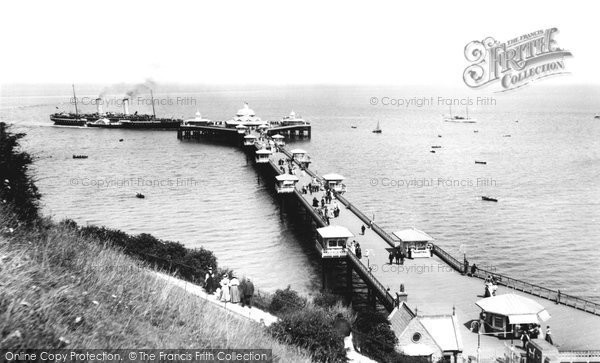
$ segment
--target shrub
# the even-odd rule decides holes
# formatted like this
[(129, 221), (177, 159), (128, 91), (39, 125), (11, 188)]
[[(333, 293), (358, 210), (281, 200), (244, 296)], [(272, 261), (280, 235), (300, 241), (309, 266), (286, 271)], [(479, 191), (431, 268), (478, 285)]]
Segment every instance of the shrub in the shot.
[(325, 291), (314, 295), (313, 299), (313, 303), (317, 306), (328, 308), (332, 307), (338, 304), (341, 300), (339, 296), (327, 291)]
[(19, 140), (26, 135), (22, 133), (15, 134), (8, 131), (8, 127), (4, 122), (0, 122), (0, 202), (4, 205), (11, 206), (11, 210), (19, 222), (31, 224), (39, 219), (39, 203), (40, 195), (34, 181), (28, 174), (28, 169), (33, 160), (29, 154), (20, 150)]
[(299, 310), (306, 306), (307, 301), (306, 298), (302, 297), (294, 290), (293, 291), (289, 285), (285, 290), (278, 289), (272, 296), (269, 308), (269, 312), (274, 314), (279, 315)]
[(306, 308), (296, 311), (290, 312), (280, 317), (280, 320), (269, 327), (269, 330), (276, 339), (287, 344), (293, 344), (308, 350), (312, 353), (314, 361), (321, 362), (342, 362), (346, 361), (346, 354), (344, 348), (343, 341), (333, 328), (334, 316), (321, 308)]
[[(122, 248), (126, 254), (152, 264), (158, 269), (172, 273), (177, 272), (180, 278), (184, 279), (191, 282), (199, 283), (204, 283), (204, 277), (209, 267), (213, 267), (214, 271), (219, 271), (215, 255), (210, 251), (203, 248), (193, 249), (187, 249), (181, 243), (170, 241), (161, 240), (149, 234), (130, 235), (122, 231), (104, 227), (90, 226), (86, 226), (81, 228), (79, 232), (82, 236), (108, 242), (115, 246)], [(76, 229), (76, 223), (72, 221), (69, 220), (61, 222), (67, 224), (71, 227)]]
[(367, 312), (359, 312), (354, 327), (356, 332), (355, 337), (357, 345), (361, 348), (362, 353), (378, 361), (387, 362), (405, 362), (404, 356), (403, 356), (395, 350), (398, 340), (387, 318), (384, 314), (377, 312)]

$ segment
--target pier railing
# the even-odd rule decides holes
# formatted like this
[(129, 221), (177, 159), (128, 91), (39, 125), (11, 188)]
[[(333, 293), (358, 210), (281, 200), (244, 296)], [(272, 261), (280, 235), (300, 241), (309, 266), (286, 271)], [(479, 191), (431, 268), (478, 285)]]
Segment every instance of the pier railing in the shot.
[(335, 193), (336, 198), (345, 206), (368, 226), (392, 247), (396, 247), (395, 246), (396, 241), (384, 230), (380, 227), (357, 208), (344, 197), (340, 193)]
[[(484, 269), (478, 268), (473, 276), (484, 279), (488, 276), (495, 276), (500, 279), (499, 284), (511, 289), (526, 293), (577, 309), (600, 316), (600, 304), (595, 302), (571, 295), (563, 293), (559, 290), (555, 290), (538, 285), (530, 283), (491, 271)], [(395, 247), (396, 240), (367, 216), (346, 199), (343, 195), (334, 192), (337, 199), (384, 240), (387, 243), (392, 247)], [(450, 266), (459, 272), (464, 273), (464, 262), (454, 257), (437, 245), (434, 245), (433, 253)], [(322, 178), (306, 167), (305, 172), (311, 176), (320, 180)], [(292, 154), (282, 146), (280, 149), (287, 157), (292, 158)], [(371, 275), (373, 282), (382, 286), (376, 278)], [(361, 262), (357, 266), (365, 267)]]
[[(491, 275), (500, 280), (497, 283), (508, 288), (526, 293), (555, 302), (557, 304), (561, 304), (593, 314), (600, 315), (600, 304), (595, 302), (571, 295), (563, 293), (559, 290), (555, 290), (514, 278), (485, 269), (477, 267), (476, 272), (471, 276), (484, 279)], [(464, 261), (461, 261), (454, 257), (437, 245), (434, 245), (433, 253), (449, 265), (459, 272), (464, 273), (465, 271)], [(466, 273), (471, 274), (470, 268)]]
[(383, 304), (390, 312), (393, 308), (395, 303), (395, 299), (383, 285), (362, 262), (358, 258), (355, 254), (350, 251), (347, 251), (347, 256), (349, 260), (353, 265), (356, 269), (358, 274), (364, 279), (368, 280), (377, 291), (382, 299)]

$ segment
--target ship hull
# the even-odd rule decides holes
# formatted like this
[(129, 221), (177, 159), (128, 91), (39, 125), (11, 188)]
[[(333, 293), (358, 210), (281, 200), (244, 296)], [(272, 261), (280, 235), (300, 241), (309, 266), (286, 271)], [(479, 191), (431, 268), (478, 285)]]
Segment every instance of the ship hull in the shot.
[(54, 125), (63, 126), (85, 126), (88, 121), (87, 119), (76, 118), (62, 117), (50, 117), (51, 121), (53, 121)]

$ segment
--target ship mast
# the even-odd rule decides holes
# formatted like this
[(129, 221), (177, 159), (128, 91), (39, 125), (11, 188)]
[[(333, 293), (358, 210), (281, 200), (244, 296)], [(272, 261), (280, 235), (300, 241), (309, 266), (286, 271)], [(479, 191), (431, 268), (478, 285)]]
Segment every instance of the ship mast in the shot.
[(154, 103), (153, 94), (152, 90), (150, 89), (151, 98), (152, 104), (153, 115), (153, 119), (156, 120), (155, 107)]
[(72, 84), (72, 85), (74, 100), (76, 115), (76, 117), (78, 117), (78, 113), (77, 100), (75, 92), (74, 84)]

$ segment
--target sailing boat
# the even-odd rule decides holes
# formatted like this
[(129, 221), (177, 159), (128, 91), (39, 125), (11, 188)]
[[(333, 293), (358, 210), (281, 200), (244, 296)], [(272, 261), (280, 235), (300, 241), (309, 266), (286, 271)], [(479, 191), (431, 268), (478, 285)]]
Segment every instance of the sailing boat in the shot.
[(377, 127), (371, 132), (376, 133), (382, 133), (382, 130), (381, 130), (379, 121), (378, 120)]
[(463, 123), (476, 123), (476, 119), (472, 118), (469, 117), (468, 110), (468, 104), (466, 107), (466, 117), (456, 115), (454, 116), (452, 115), (451, 104), (450, 107), (450, 115), (446, 117), (444, 117), (444, 121), (446, 122)]
[(50, 120), (54, 122), (55, 125), (68, 126), (86, 126), (87, 120), (86, 118), (81, 117), (78, 111), (77, 98), (75, 92), (75, 88), (73, 83), (72, 87), (73, 91), (73, 97), (75, 109), (75, 114), (62, 112), (50, 115)]

